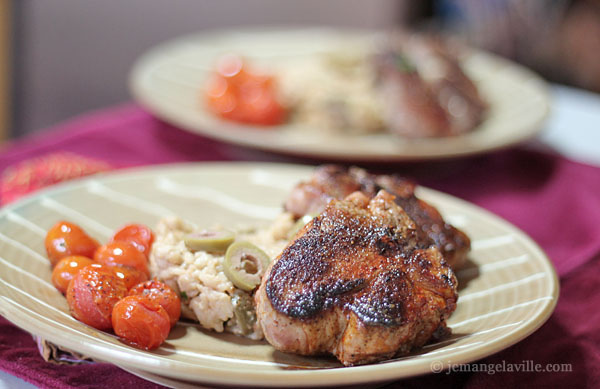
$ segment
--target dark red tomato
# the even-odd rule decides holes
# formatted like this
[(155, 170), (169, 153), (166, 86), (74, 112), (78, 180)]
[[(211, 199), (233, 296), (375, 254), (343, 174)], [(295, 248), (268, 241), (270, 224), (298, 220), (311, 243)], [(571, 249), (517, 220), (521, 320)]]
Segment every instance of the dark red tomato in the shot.
[(132, 243), (142, 252), (148, 256), (149, 255), (151, 246), (154, 240), (154, 235), (151, 229), (144, 225), (140, 224), (128, 224), (117, 231), (112, 237), (111, 241), (128, 241)]
[(116, 275), (124, 281), (128, 290), (135, 286), (148, 280), (148, 276), (146, 274), (135, 268), (130, 267), (126, 266), (113, 266), (112, 268)]
[(61, 259), (58, 262), (55, 266), (52, 273), (52, 282), (59, 291), (64, 294), (66, 293), (69, 283), (74, 276), (83, 268), (94, 263), (94, 261), (90, 258), (82, 256), (69, 256)]
[(132, 243), (124, 241), (115, 241), (99, 247), (95, 252), (93, 257), (97, 262), (105, 264), (109, 266), (126, 266), (136, 268), (149, 276), (148, 263), (148, 259), (146, 255), (137, 249), (135, 245)]
[(155, 349), (161, 345), (167, 337), (170, 331), (169, 317), (164, 308), (147, 297), (137, 295), (132, 296), (127, 296), (115, 304), (112, 314), (112, 326), (115, 333), (125, 342), (135, 347), (147, 350)]
[(225, 56), (218, 61), (217, 71), (209, 80), (205, 96), (208, 108), (214, 113), (226, 119), (250, 124), (270, 126), (283, 123), (286, 116), (286, 110), (277, 98), (274, 77), (258, 75), (247, 70), (247, 66), (243, 63), (242, 59), (236, 56)]
[(181, 302), (180, 298), (175, 291), (163, 282), (156, 280), (151, 280), (137, 285), (130, 289), (128, 295), (139, 295), (147, 297), (162, 306), (168, 314), (170, 319), (170, 325), (173, 326), (179, 320), (181, 312)]
[(127, 289), (124, 281), (117, 277), (112, 268), (98, 264), (93, 264), (87, 266), (80, 270), (70, 282), (68, 286), (66, 295), (71, 313), (75, 318), (99, 330), (110, 330), (112, 326), (111, 316), (114, 305), (120, 300), (127, 295)]
[(45, 247), (50, 261), (53, 267), (62, 258), (73, 255), (80, 255), (92, 258), (96, 249), (98, 248), (99, 244), (96, 240), (92, 238), (80, 227), (76, 224), (64, 221), (60, 221), (53, 226), (48, 232), (45, 239)]

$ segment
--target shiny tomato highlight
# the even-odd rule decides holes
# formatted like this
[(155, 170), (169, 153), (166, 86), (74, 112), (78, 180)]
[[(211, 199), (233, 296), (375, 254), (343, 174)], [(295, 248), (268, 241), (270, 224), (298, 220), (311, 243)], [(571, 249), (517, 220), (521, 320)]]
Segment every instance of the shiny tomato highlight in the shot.
[(147, 274), (135, 268), (130, 267), (126, 266), (113, 266), (112, 269), (118, 277), (124, 281), (128, 290), (135, 286), (148, 280)]
[(58, 261), (53, 270), (51, 279), (53, 284), (61, 293), (65, 294), (69, 283), (81, 269), (95, 262), (90, 258), (82, 256), (69, 256), (63, 258)]
[(168, 314), (170, 319), (170, 325), (173, 326), (179, 320), (181, 312), (181, 300), (177, 293), (171, 288), (163, 282), (156, 280), (151, 280), (137, 285), (130, 289), (128, 295), (139, 295), (147, 297), (162, 306)]
[(97, 262), (105, 264), (109, 266), (128, 266), (139, 270), (149, 276), (148, 259), (146, 255), (136, 248), (136, 247), (133, 243), (125, 241), (114, 241), (99, 247), (95, 252), (93, 257)]
[(86, 324), (100, 330), (110, 330), (112, 327), (111, 317), (113, 308), (116, 303), (127, 295), (127, 289), (124, 281), (117, 277), (111, 268), (100, 264), (93, 264), (85, 267), (78, 272), (69, 283), (66, 294), (67, 300), (72, 316)]
[(65, 221), (58, 221), (47, 233), (45, 240), (45, 246), (49, 260), (54, 267), (61, 258), (74, 255), (79, 255), (91, 258), (94, 254), (95, 250), (99, 247), (99, 243), (88, 235), (82, 228), (75, 224)]
[(115, 304), (112, 313), (112, 326), (115, 333), (124, 341), (132, 346), (146, 350), (154, 349), (160, 346), (168, 336), (171, 327), (169, 320), (169, 316), (163, 307), (149, 298), (141, 295), (133, 295), (124, 298)]
[(111, 241), (127, 241), (132, 243), (142, 252), (148, 256), (149, 255), (151, 246), (154, 240), (154, 234), (150, 228), (141, 224), (128, 224), (119, 229), (112, 237)]

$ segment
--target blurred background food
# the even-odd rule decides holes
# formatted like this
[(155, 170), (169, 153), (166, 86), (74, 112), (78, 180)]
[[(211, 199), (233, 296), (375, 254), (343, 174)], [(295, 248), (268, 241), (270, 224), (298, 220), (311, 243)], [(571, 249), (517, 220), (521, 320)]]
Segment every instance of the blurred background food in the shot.
[(433, 0), (421, 1), (395, 0), (346, 0), (287, 2), (272, 0), (231, 0), (216, 2), (146, 0), (87, 2), (74, 0), (19, 1), (15, 0), (0, 0), (0, 126), (2, 139), (23, 136), (87, 111), (131, 100), (127, 87), (127, 76), (132, 65), (139, 56), (150, 48), (164, 41), (181, 35), (205, 30), (258, 25), (320, 25), (388, 29), (394, 25), (437, 30), (460, 37), (472, 45), (489, 50), (524, 64), (537, 71), (549, 80), (599, 92), (600, 85), (600, 0)]
[(385, 161), (438, 159), (487, 152), (519, 143), (534, 136), (541, 130), (551, 104), (548, 83), (530, 70), (511, 61), (449, 40), (446, 46), (436, 35), (395, 30), (373, 32), (365, 29), (318, 27), (280, 28), (269, 26), (210, 31), (184, 36), (155, 47), (141, 57), (132, 68), (129, 86), (136, 101), (151, 114), (180, 129), (230, 143), (278, 153), (345, 160), (374, 160)]
[[(264, 126), (265, 130), (277, 125), (300, 124), (303, 131), (344, 135), (372, 134), (385, 132), (407, 138), (444, 137), (463, 134), (476, 129), (483, 120), (488, 104), (461, 64), (461, 57), (469, 55), (468, 50), (439, 34), (412, 32), (400, 29), (353, 38), (347, 31), (345, 37), (322, 51), (318, 50), (309, 55), (291, 55), (289, 59), (277, 64), (273, 57), (261, 72), (256, 71), (254, 61), (241, 55), (229, 53), (211, 59), (215, 64), (203, 88), (206, 101), (203, 108), (224, 119), (244, 124)], [(173, 56), (173, 51), (166, 51), (167, 55)], [(294, 43), (288, 42), (291, 50)]]

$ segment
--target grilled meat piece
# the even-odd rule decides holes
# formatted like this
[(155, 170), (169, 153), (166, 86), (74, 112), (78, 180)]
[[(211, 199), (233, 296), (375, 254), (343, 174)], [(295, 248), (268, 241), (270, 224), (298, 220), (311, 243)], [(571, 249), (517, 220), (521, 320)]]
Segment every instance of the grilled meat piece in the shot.
[(377, 61), (378, 89), (384, 98), (384, 113), (385, 121), (390, 131), (403, 136), (412, 138), (435, 137), (451, 136), (451, 124), (448, 116), (439, 103), (433, 89), (426, 83), (413, 66), (400, 64), (408, 64), (407, 59), (395, 51), (389, 51), (378, 56)]
[(397, 204), (393, 195), (381, 190), (372, 200), (360, 192), (353, 193), (344, 200), (333, 200), (327, 206), (324, 212), (307, 224), (268, 269), (256, 294), (257, 314), (266, 339), (278, 350), (306, 355), (329, 353), (335, 355), (345, 366), (375, 362), (407, 353), (412, 349), (423, 345), (437, 334), (449, 332), (444, 321), (455, 310), (457, 298), (457, 281), (451, 268), (447, 265), (438, 249), (422, 239), (415, 223)]
[(385, 97), (387, 122), (391, 131), (401, 135), (411, 137), (436, 137), (461, 134), (473, 130), (483, 119), (487, 105), (481, 97), (474, 83), (462, 70), (455, 53), (458, 49), (438, 36), (397, 32), (390, 37), (387, 49), (376, 56), (375, 65), (379, 80), (379, 88)]
[(362, 187), (361, 183), (343, 167), (335, 165), (326, 165), (316, 169), (309, 182), (301, 182), (294, 187), (290, 193), (284, 205), (285, 210), (294, 214), (297, 218), (305, 215), (322, 213), (327, 203), (332, 199), (343, 199), (350, 194), (356, 191), (361, 191)]
[(354, 191), (360, 191), (369, 197), (375, 196), (379, 190), (383, 189), (396, 196), (396, 201), (417, 225), (420, 239), (427, 241), (438, 248), (450, 266), (455, 270), (459, 269), (464, 263), (470, 248), (470, 240), (466, 234), (460, 230), (445, 222), (443, 218), (436, 208), (424, 201), (416, 197), (414, 193), (416, 186), (414, 182), (395, 175), (378, 175), (370, 174), (362, 169), (354, 167), (349, 169), (335, 165), (326, 165), (317, 168), (310, 181), (300, 183), (292, 190), (285, 204), (285, 209), (298, 217), (308, 214), (316, 214), (321, 212), (331, 199), (342, 199)]
[(458, 61), (456, 53), (460, 48), (444, 40), (440, 36), (424, 34), (420, 35), (412, 34), (410, 38), (402, 40), (400, 49), (419, 70), (420, 75), (433, 91), (441, 107), (445, 111), (450, 122), (450, 134), (455, 135), (470, 131), (482, 121), (487, 105), (480, 95), (475, 84), (463, 71)]

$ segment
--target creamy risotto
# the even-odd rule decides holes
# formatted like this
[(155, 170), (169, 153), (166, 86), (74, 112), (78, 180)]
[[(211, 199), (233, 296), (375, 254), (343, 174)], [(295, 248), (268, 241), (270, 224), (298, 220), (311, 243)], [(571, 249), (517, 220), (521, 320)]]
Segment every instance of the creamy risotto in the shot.
[[(220, 332), (226, 331), (254, 339), (260, 339), (264, 336), (256, 322), (256, 317), (251, 291), (247, 291), (235, 286), (225, 272), (225, 253), (199, 250), (190, 250), (185, 238), (205, 230), (183, 219), (171, 217), (161, 220), (155, 228), (156, 235), (150, 256), (150, 269), (153, 277), (163, 281), (176, 290), (182, 298), (182, 316), (199, 322), (204, 328)], [(234, 242), (248, 242), (263, 250), (272, 261), (288, 243), (288, 238), (294, 227), (294, 220), (291, 214), (283, 213), (271, 225), (264, 227), (247, 227), (229, 228), (234, 234)], [(223, 231), (223, 227), (218, 226), (210, 229), (214, 231)]]
[(276, 74), (283, 100), (287, 106), (292, 107), (291, 122), (304, 125), (302, 128), (335, 133), (343, 133), (352, 132), (360, 134), (381, 132), (385, 129), (384, 116), (384, 102), (375, 87), (377, 76), (367, 54), (359, 55), (354, 52), (336, 52), (328, 55), (316, 56), (304, 59), (300, 66), (284, 66), (277, 70)]

